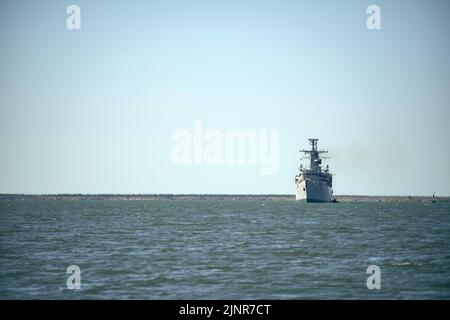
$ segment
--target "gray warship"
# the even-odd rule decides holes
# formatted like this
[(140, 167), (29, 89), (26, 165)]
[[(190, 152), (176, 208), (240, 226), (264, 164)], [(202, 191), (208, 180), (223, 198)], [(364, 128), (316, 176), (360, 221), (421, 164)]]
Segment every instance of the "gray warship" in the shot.
[(311, 150), (300, 150), (300, 152), (304, 153), (309, 161), (309, 167), (304, 167), (300, 164), (299, 173), (295, 177), (296, 193), (295, 193), (297, 201), (313, 202), (317, 202), (321, 203), (326, 202), (334, 202), (333, 198), (332, 181), (332, 176), (328, 164), (324, 170), (322, 168), (322, 159), (320, 155), (329, 151), (317, 150), (317, 143), (318, 139), (308, 139), (311, 146)]

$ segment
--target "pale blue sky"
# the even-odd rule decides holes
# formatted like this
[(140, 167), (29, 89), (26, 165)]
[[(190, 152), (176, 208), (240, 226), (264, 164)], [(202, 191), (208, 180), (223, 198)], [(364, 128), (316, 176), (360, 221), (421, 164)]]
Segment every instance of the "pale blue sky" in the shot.
[[(307, 137), (320, 138), (319, 146), (330, 150), (330, 167), (335, 172), (334, 189), (336, 194), (450, 194), (449, 144), (450, 94), (450, 5), (448, 1), (245, 1), (55, 1), (14, 1), (0, 2), (0, 192), (47, 193), (294, 193), (294, 176), (299, 164), (299, 149), (307, 147)], [(256, 166), (175, 166), (171, 161), (171, 133), (178, 128), (192, 129), (194, 120), (201, 120), (207, 128), (280, 128), (280, 169), (278, 175), (262, 176)], [(366, 27), (366, 9), (372, 3), (381, 7), (382, 30), (370, 32)], [(81, 7), (81, 31), (69, 31), (66, 27), (66, 7), (75, 3)]]

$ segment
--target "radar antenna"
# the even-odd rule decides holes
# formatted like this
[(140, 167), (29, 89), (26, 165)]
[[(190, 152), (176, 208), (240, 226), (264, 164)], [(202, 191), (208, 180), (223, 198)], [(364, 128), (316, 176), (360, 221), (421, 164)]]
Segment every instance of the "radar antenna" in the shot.
[(319, 155), (323, 153), (328, 153), (328, 151), (326, 150), (320, 150), (320, 152), (317, 148), (317, 142), (319, 139), (314, 138), (310, 138), (309, 141), (311, 146), (311, 150), (300, 150), (300, 152), (303, 152), (310, 160), (310, 170), (320, 171), (320, 166), (322, 162), (322, 161)]

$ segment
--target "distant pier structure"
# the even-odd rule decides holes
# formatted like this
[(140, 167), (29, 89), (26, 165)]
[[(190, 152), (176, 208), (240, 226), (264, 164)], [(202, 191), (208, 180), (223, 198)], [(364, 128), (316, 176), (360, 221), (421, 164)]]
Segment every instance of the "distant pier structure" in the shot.
[[(0, 194), (0, 200), (118, 200), (136, 200), (159, 201), (186, 201), (188, 200), (219, 201), (295, 201), (295, 194)], [(378, 195), (335, 195), (334, 197), (339, 202), (398, 202), (402, 201), (421, 202), (435, 202), (450, 201), (450, 196), (437, 196), (434, 194), (429, 196), (400, 196)]]

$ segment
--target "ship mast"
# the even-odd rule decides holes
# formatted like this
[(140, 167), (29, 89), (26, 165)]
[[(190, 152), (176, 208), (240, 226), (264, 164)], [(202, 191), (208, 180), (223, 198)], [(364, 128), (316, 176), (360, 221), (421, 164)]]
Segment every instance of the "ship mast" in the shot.
[(325, 150), (317, 150), (317, 143), (318, 139), (313, 138), (309, 138), (311, 139), (308, 139), (311, 145), (311, 150), (300, 150), (300, 152), (302, 152), (308, 155), (310, 160), (310, 170), (313, 171), (321, 171), (321, 160), (319, 154), (325, 153), (329, 152)]

